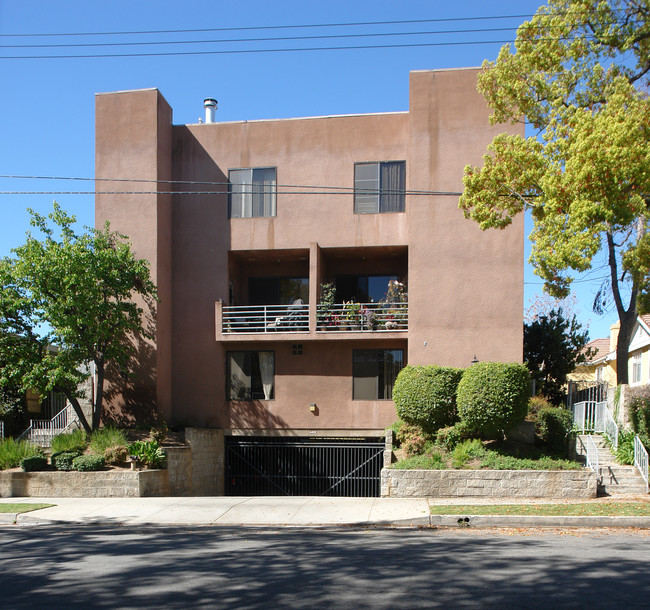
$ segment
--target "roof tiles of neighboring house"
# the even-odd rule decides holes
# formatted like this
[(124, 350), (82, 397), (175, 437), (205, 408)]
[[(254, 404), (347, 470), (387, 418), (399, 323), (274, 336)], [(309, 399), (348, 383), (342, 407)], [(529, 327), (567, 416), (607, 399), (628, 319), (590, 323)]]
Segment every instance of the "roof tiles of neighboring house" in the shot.
[(591, 341), (583, 348), (583, 352), (590, 348), (595, 350), (595, 354), (591, 356), (587, 364), (592, 364), (602, 359), (609, 353), (610, 349), (610, 338), (599, 338)]

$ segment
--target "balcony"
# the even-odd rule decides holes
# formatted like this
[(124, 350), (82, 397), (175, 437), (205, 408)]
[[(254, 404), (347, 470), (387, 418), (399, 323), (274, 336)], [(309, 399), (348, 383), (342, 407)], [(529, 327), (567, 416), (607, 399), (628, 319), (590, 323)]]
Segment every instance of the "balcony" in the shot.
[(285, 333), (291, 338), (297, 335), (317, 335), (313, 338), (352, 338), (362, 332), (364, 337), (393, 335), (404, 336), (408, 329), (408, 303), (365, 303), (319, 304), (314, 308), (306, 305), (224, 306), (218, 301), (216, 307), (217, 340), (250, 340), (250, 335), (254, 335), (255, 339), (280, 340)]

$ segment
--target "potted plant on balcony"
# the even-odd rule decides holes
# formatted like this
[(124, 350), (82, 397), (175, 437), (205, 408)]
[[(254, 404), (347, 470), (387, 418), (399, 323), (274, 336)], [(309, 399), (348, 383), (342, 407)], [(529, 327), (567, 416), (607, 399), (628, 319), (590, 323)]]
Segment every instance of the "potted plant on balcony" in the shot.
[(328, 329), (332, 329), (336, 326), (334, 313), (335, 293), (336, 292), (334, 284), (330, 282), (325, 283), (321, 283), (320, 290), (320, 301), (318, 309), (318, 326), (321, 330)]
[(361, 326), (361, 319), (360, 315), (361, 309), (361, 305), (352, 300), (350, 301), (344, 302), (343, 310), (345, 323), (349, 330), (360, 330)]

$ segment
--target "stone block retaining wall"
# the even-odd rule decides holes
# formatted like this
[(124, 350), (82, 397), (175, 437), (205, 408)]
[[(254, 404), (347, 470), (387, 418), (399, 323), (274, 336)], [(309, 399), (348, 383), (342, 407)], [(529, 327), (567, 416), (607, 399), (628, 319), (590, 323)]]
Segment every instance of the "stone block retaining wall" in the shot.
[(567, 498), (580, 499), (595, 498), (597, 494), (597, 478), (592, 470), (546, 471), (444, 470), (395, 470), (386, 468), (381, 471), (381, 496), (401, 498), (410, 497), (452, 498), (475, 497), (508, 498)]
[(14, 472), (0, 472), (0, 497), (148, 497), (169, 495), (169, 479), (167, 470), (115, 471), (81, 472)]

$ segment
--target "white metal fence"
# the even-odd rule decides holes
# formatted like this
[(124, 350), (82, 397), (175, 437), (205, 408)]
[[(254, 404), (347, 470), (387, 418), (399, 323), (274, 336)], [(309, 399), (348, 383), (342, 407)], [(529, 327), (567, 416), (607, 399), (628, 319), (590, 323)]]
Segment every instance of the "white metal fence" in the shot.
[(611, 413), (607, 407), (607, 401), (596, 402), (594, 401), (582, 401), (572, 405), (573, 421), (575, 428), (583, 434), (588, 433), (602, 433), (607, 436), (615, 450), (618, 446), (618, 442), (619, 428)]
[(644, 479), (646, 486), (646, 493), (650, 492), (648, 465), (648, 453), (637, 435), (634, 439), (634, 463)]
[(4, 437), (4, 421), (0, 421), (0, 439), (3, 439)]
[(363, 331), (404, 331), (408, 329), (408, 303), (348, 303), (328, 305), (324, 304), (317, 304), (317, 331), (336, 331), (340, 332)]
[(69, 403), (67, 406), (50, 420), (31, 420), (28, 428), (19, 436), (17, 440), (28, 440), (42, 446), (51, 446), (52, 439), (77, 423), (78, 419), (74, 410)]

